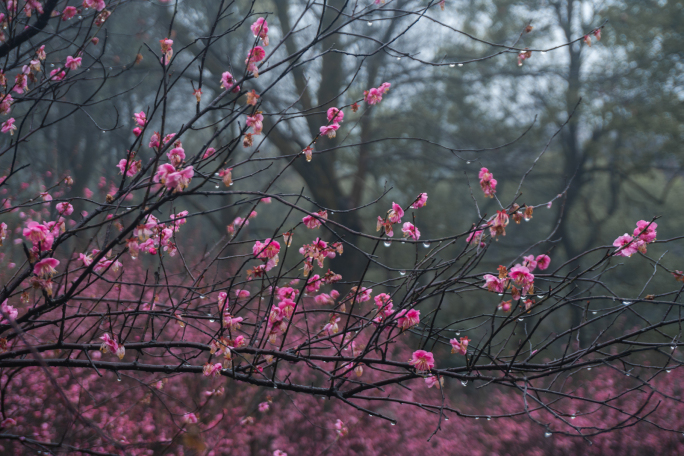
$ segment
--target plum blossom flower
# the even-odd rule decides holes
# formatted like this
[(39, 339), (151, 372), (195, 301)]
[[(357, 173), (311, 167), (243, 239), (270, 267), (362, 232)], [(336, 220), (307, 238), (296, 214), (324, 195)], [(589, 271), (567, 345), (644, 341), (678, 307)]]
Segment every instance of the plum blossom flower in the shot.
[(239, 299), (245, 299), (249, 298), (251, 294), (248, 290), (242, 289), (236, 289), (235, 292), (236, 298)]
[(222, 369), (222, 367), (221, 363), (209, 364), (211, 363), (206, 363), (203, 368), (203, 375), (208, 376), (206, 377), (212, 376), (216, 377), (221, 375), (220, 374)]
[(253, 253), (257, 259), (271, 259), (278, 256), (281, 247), (279, 242), (271, 239), (272, 238), (267, 238), (264, 242), (256, 241), (253, 247)]
[(490, 222), (490, 234), (493, 238), (499, 235), (505, 235), (505, 228), (509, 222), (509, 218), (508, 214), (506, 210), (497, 210), (497, 214)]
[(56, 208), (57, 210), (60, 215), (64, 215), (68, 216), (72, 214), (74, 210), (73, 206), (69, 203), (67, 202), (57, 203)]
[(654, 222), (648, 222), (644, 220), (641, 220), (636, 223), (637, 227), (634, 230), (633, 235), (643, 241), (649, 243), (655, 241), (657, 234), (656, 230), (658, 225)]
[(167, 158), (169, 159), (170, 163), (176, 166), (180, 165), (186, 157), (184, 150), (180, 145), (170, 150), (167, 154)]
[(333, 124), (322, 126), (320, 128), (320, 135), (326, 135), (330, 138), (335, 138), (336, 136), (336, 132), (339, 128), (341, 126), (337, 123), (331, 123)]
[(208, 147), (210, 148), (207, 148), (203, 156), (203, 159), (206, 159), (214, 155), (216, 151), (216, 149), (212, 147)]
[(333, 315), (330, 320), (323, 328), (324, 331), (328, 333), (329, 336), (336, 334), (339, 330), (338, 324), (341, 318), (334, 315)]
[[(8, 300), (6, 298), (0, 306), (0, 310), (2, 311), (2, 315), (0, 317), (3, 317), (0, 322), (0, 324), (9, 324), (9, 320), (16, 320), (18, 313), (17, 309), (12, 306), (8, 304)], [(4, 318), (5, 315), (9, 318)]]
[(364, 91), (364, 100), (370, 105), (374, 105), (382, 101), (382, 96), (388, 92), (391, 86), (390, 83), (385, 82), (378, 88), (372, 88), (367, 91)]
[(250, 28), (254, 36), (260, 38), (265, 46), (269, 46), (269, 40), (267, 35), (269, 31), (267, 21), (263, 18), (258, 18), (251, 26)]
[(402, 208), (397, 203), (393, 202), (392, 204), (392, 208), (388, 213), (388, 220), (392, 223), (399, 223), (401, 222), (401, 218), (404, 216), (404, 212)]
[(36, 276), (41, 277), (45, 279), (49, 278), (57, 272), (55, 268), (61, 263), (58, 260), (53, 258), (45, 258), (34, 265), (33, 271)]
[(116, 354), (121, 360), (125, 355), (125, 349), (123, 344), (119, 344), (116, 340), (110, 337), (108, 333), (106, 333), (99, 338), (103, 341), (100, 347), (100, 351), (105, 354), (110, 352)]
[(335, 107), (332, 107), (327, 110), (327, 116), (328, 122), (337, 123), (342, 123), (344, 116), (344, 112)]
[(307, 228), (312, 229), (319, 228), (327, 219), (327, 211), (323, 210), (325, 211), (320, 211), (315, 214), (319, 217), (311, 215), (305, 216), (302, 220), (304, 224)]
[(198, 421), (197, 415), (193, 413), (185, 413), (183, 417), (183, 422), (187, 424), (196, 424)]
[(616, 255), (620, 256), (629, 257), (638, 251), (637, 243), (634, 238), (627, 233), (623, 234), (625, 235), (620, 236), (614, 241), (613, 246), (618, 248), (615, 253)]
[(414, 240), (418, 240), (420, 237), (420, 232), (413, 224), (409, 222), (404, 222), (402, 229), (402, 233), (403, 232), (405, 237), (409, 237)]
[(191, 180), (194, 175), (194, 170), (192, 166), (190, 166), (180, 171), (169, 173), (166, 177), (165, 183), (166, 187), (170, 190), (181, 191), (185, 189), (189, 184)]
[(270, 406), (268, 402), (263, 402), (259, 404), (258, 407), (259, 412), (266, 413), (264, 412), (268, 411)]
[(359, 290), (357, 287), (352, 287), (349, 294), (356, 295), (356, 301), (359, 303), (365, 302), (370, 300), (371, 298), (372, 289), (367, 288), (362, 286)]
[(416, 325), (420, 323), (420, 311), (416, 309), (407, 310), (403, 308), (397, 315), (398, 321), (397, 319), (398, 327), (405, 331)]
[(51, 80), (59, 81), (63, 80), (66, 76), (66, 73), (60, 68), (56, 68), (50, 72)]
[(376, 88), (372, 88), (369, 90), (364, 92), (364, 101), (365, 101), (370, 105), (374, 105), (382, 101), (382, 92)]
[(414, 367), (418, 373), (424, 372), (428, 372), (435, 367), (435, 362), (433, 354), (424, 350), (418, 350), (413, 352), (412, 358), (409, 362), (410, 365), (414, 366)]
[(165, 66), (169, 64), (173, 55), (173, 51), (172, 46), (174, 41), (168, 38), (164, 38), (166, 39), (159, 40), (161, 46), (161, 50), (162, 54), (161, 63)]
[(230, 89), (233, 85), (234, 83), (234, 79), (231, 73), (227, 71), (222, 73), (221, 80), (221, 88), (226, 90)]
[(273, 452), (273, 456), (288, 456), (287, 453), (284, 452), (278, 449)]
[(82, 61), (82, 57), (77, 57), (75, 58), (71, 56), (67, 56), (65, 66), (66, 67), (72, 70), (74, 70), (78, 69), (81, 65)]
[(425, 378), (426, 387), (431, 388), (435, 386), (439, 389), (443, 386), (444, 382), (444, 378), (432, 375)]
[(135, 120), (138, 126), (143, 127), (146, 125), (147, 121), (146, 114), (143, 110), (138, 113), (134, 113), (133, 119)]
[(517, 283), (524, 285), (531, 283), (534, 279), (534, 275), (530, 273), (528, 268), (519, 264), (518, 264), (511, 268), (509, 274), (512, 279)]
[(233, 168), (225, 168), (227, 169), (223, 169), (218, 173), (221, 180), (226, 187), (230, 187), (233, 183)]
[(265, 53), (264, 49), (260, 46), (256, 46), (248, 52), (247, 58), (245, 62), (248, 71), (253, 73), (254, 77), (258, 78), (259, 75), (258, 70), (256, 63), (264, 59), (265, 57)]
[(9, 119), (2, 123), (2, 127), (1, 129), (2, 133), (10, 133), (12, 136), (17, 129), (16, 125), (14, 125), (15, 121), (14, 117)]
[(76, 7), (72, 6), (67, 6), (64, 10), (62, 14), (62, 20), (65, 21), (71, 19), (77, 14), (77, 10)]
[(317, 292), (320, 288), (322, 281), (319, 275), (315, 274), (307, 279), (307, 283), (305, 287), (305, 291), (308, 293), (313, 293)]
[(83, 0), (83, 7), (87, 9), (88, 8), (93, 8), (97, 10), (97, 11), (101, 11), (105, 8), (106, 4), (105, 5), (105, 0)]
[(340, 419), (337, 419), (335, 423), (334, 427), (337, 433), (340, 437), (345, 437), (348, 433), (348, 429)]
[(541, 254), (536, 257), (536, 259), (537, 267), (541, 270), (545, 270), (549, 267), (550, 263), (551, 260), (549, 256), (545, 254)]
[(534, 270), (537, 266), (537, 262), (534, 255), (529, 255), (525, 257), (523, 257), (523, 261), (522, 265), (528, 268), (530, 272)]
[(139, 160), (137, 161), (125, 159), (121, 159), (117, 165), (119, 169), (121, 174), (127, 173), (125, 175), (129, 177), (133, 176), (139, 172), (142, 166), (142, 162)]
[(500, 310), (504, 312), (508, 312), (511, 310), (512, 306), (512, 301), (510, 300), (506, 301), (503, 301), (496, 307)]
[(483, 167), (479, 173), (480, 185), (486, 197), (493, 198), (496, 191), (497, 180), (493, 178), (493, 174)]
[[(256, 90), (252, 90), (252, 91), (247, 93), (247, 99), (246, 103), (249, 105), (256, 106), (257, 102), (257, 100), (261, 97), (254, 91)], [(238, 89), (239, 91), (239, 87), (238, 85)]]
[(260, 135), (262, 131), (263, 127), (263, 116), (261, 111), (257, 111), (253, 116), (248, 116), (246, 120), (246, 125), (253, 129), (252, 135)]
[(411, 206), (411, 208), (416, 209), (418, 209), (424, 207), (427, 203), (428, 196), (427, 193), (421, 193)]
[(498, 277), (488, 274), (482, 276), (486, 282), (485, 286), (488, 290), (492, 292), (503, 293), (506, 283), (507, 279)]
[(478, 243), (483, 244), (482, 240), (483, 236), (483, 230), (477, 230), (472, 232), (471, 232), (466, 239), (466, 243), (469, 244), (474, 244)]
[(449, 341), (452, 347), (451, 353), (458, 353), (462, 355), (466, 355), (470, 339), (467, 337), (462, 337), (458, 341), (455, 337)]

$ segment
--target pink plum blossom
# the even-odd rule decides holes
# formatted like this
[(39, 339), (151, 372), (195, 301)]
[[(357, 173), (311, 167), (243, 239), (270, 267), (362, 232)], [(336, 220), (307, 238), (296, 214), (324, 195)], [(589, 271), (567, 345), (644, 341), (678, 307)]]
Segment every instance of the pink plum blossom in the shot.
[(412, 358), (409, 362), (410, 365), (414, 366), (414, 367), (418, 373), (427, 372), (434, 368), (435, 362), (433, 354), (424, 350), (418, 350), (413, 352)]
[(13, 118), (9, 118), (4, 122), (2, 123), (2, 127), (1, 129), (2, 133), (10, 133), (12, 136), (17, 129), (16, 125), (14, 125), (15, 121), (15, 119)]
[(424, 207), (427, 203), (428, 196), (427, 193), (421, 193), (411, 206), (411, 208), (416, 209), (418, 209)]
[(541, 270), (545, 270), (549, 267), (550, 263), (551, 260), (549, 256), (545, 254), (541, 254), (536, 257), (536, 259), (537, 267)]
[(420, 232), (413, 224), (409, 222), (404, 222), (402, 229), (402, 233), (403, 232), (405, 237), (408, 237), (414, 240), (418, 240), (420, 237)]
[(455, 337), (449, 341), (452, 347), (451, 353), (458, 353), (462, 355), (466, 355), (470, 339), (467, 337), (462, 337), (458, 341)]
[(328, 122), (337, 123), (342, 123), (344, 116), (344, 112), (335, 107), (332, 107), (327, 110), (327, 116)]
[(75, 58), (71, 56), (67, 56), (65, 66), (67, 68), (74, 70), (78, 69), (81, 65), (82, 61), (82, 57), (77, 57)]

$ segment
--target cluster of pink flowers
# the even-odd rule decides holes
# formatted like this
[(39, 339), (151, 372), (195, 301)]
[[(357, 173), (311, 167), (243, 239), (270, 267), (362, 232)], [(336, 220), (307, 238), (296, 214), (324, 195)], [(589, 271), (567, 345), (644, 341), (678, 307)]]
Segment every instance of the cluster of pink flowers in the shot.
[(264, 242), (256, 241), (253, 247), (253, 254), (258, 259), (264, 260), (265, 264), (260, 267), (259, 272), (264, 271), (269, 271), (278, 264), (279, 259), (278, 254), (281, 248), (280, 243), (267, 237)]
[[(508, 271), (504, 266), (499, 266), (499, 277), (489, 274), (484, 275), (485, 287), (490, 291), (502, 294), (511, 281), (521, 289), (512, 286), (512, 294), (515, 299), (520, 299), (534, 290), (534, 276), (531, 272), (536, 268), (543, 270), (547, 269), (550, 264), (551, 259), (547, 254), (537, 255), (536, 259), (532, 254), (523, 258), (523, 264), (517, 264)], [(505, 311), (510, 310), (510, 306), (506, 309), (502, 307), (500, 308)]]
[[(304, 256), (304, 275), (307, 276), (313, 269), (313, 262), (316, 261), (319, 267), (323, 268), (325, 258), (335, 258), (336, 254), (343, 254), (343, 246), (340, 242), (332, 243), (328, 243), (317, 237), (311, 244), (305, 244), (299, 249), (299, 253)], [(335, 277), (331, 277), (326, 280), (330, 283), (339, 280)]]
[(384, 82), (380, 87), (376, 88), (372, 88), (364, 92), (364, 101), (370, 105), (374, 105), (378, 103), (382, 100), (383, 95), (387, 93), (391, 87), (391, 83)]
[(263, 120), (264, 118), (261, 112), (262, 111), (258, 111), (251, 116), (248, 116), (246, 120), (246, 125), (252, 128), (251, 135), (260, 135), (262, 131), (263, 127)]
[(160, 222), (157, 218), (150, 214), (145, 218), (143, 223), (135, 228), (133, 233), (135, 237), (128, 239), (127, 244), (131, 258), (136, 259), (140, 251), (153, 255), (157, 254), (160, 247), (171, 256), (175, 255), (177, 248), (173, 241), (174, 233), (178, 232), (181, 226), (185, 224), (188, 211), (182, 211), (177, 214), (172, 214), (170, 218), (174, 221), (168, 226)]
[(620, 256), (629, 257), (638, 251), (645, 254), (647, 250), (646, 246), (656, 240), (657, 232), (656, 233), (657, 225), (655, 222), (648, 222), (644, 220), (641, 220), (636, 223), (637, 227), (634, 230), (631, 236), (627, 233), (618, 237), (612, 245), (618, 249), (613, 254)]
[(258, 68), (256, 64), (264, 59), (266, 54), (264, 49), (260, 46), (256, 46), (249, 50), (245, 63), (247, 66), (247, 70), (253, 74), (256, 79), (259, 75)]
[(379, 324), (389, 317), (393, 316), (393, 303), (390, 296), (386, 293), (380, 293), (374, 297), (374, 302), (378, 307), (378, 311), (377, 316), (373, 320), (374, 324)]
[[(173, 149), (166, 154), (170, 162), (159, 166), (153, 180), (157, 183), (165, 185), (168, 190), (180, 192), (187, 188), (194, 174), (194, 169), (192, 165), (181, 169), (182, 164), (185, 158), (185, 154), (180, 140), (176, 140)], [(150, 142), (150, 147), (159, 147), (159, 135), (155, 132)], [(171, 134), (164, 137), (164, 143), (166, 143), (176, 135)]]
[(114, 338), (110, 337), (108, 333), (106, 333), (99, 338), (103, 341), (100, 348), (100, 351), (105, 354), (110, 352), (118, 356), (120, 360), (124, 358), (125, 354), (125, 349), (123, 344), (119, 344)]
[(486, 197), (493, 198), (496, 192), (497, 180), (493, 178), (493, 174), (483, 167), (479, 172), (480, 186)]
[(125, 174), (127, 177), (131, 177), (137, 174), (142, 168), (142, 160), (133, 160), (134, 154), (129, 154), (129, 159), (121, 159), (117, 165), (121, 174)]
[(264, 18), (258, 18), (251, 26), (250, 28), (254, 36), (259, 38), (263, 43), (264, 47), (269, 45), (268, 32), (269, 28), (267, 22)]
[(468, 337), (462, 337), (459, 339), (454, 338), (449, 341), (452, 347), (451, 353), (458, 353), (462, 355), (466, 355), (470, 340)]
[(318, 228), (328, 219), (327, 211), (323, 210), (316, 213), (316, 215), (308, 215), (303, 217), (302, 221), (307, 228), (312, 229)]
[(51, 250), (55, 237), (59, 236), (61, 232), (65, 229), (64, 221), (61, 217), (57, 222), (48, 222), (41, 224), (34, 221), (29, 221), (23, 231), (23, 236), (33, 243), (32, 251), (34, 254)]
[[(332, 107), (328, 109), (327, 114), (328, 124), (320, 127), (320, 135), (326, 135), (330, 138), (334, 138), (336, 135), (336, 131), (339, 129), (344, 117), (344, 113), (336, 107)], [(308, 161), (311, 160), (307, 157)]]
[[(596, 37), (597, 41), (600, 41), (601, 37), (601, 30), (600, 28), (595, 30), (590, 34), (592, 34)], [(592, 43), (590, 35), (588, 34), (583, 37), (583, 40), (590, 48)]]
[(388, 212), (387, 217), (383, 219), (382, 217), (378, 216), (378, 218), (376, 230), (379, 231), (384, 229), (385, 234), (389, 237), (393, 237), (393, 225), (401, 222), (401, 219), (404, 215), (404, 210), (397, 203), (393, 202), (392, 207)]

